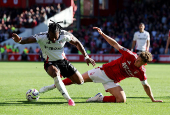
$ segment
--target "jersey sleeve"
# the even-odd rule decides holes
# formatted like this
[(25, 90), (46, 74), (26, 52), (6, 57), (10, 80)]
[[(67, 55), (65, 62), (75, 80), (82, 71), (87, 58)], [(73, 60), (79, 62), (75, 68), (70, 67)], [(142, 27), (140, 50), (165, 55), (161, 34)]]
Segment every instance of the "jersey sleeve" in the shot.
[(38, 35), (39, 34), (36, 34), (32, 36), (37, 40), (35, 41), (39, 42), (40, 38)]
[(34, 38), (36, 38), (37, 42), (40, 42), (41, 38), (48, 33), (46, 32), (41, 32), (38, 34), (33, 35)]
[(65, 41), (70, 42), (73, 38), (74, 37), (72, 33), (71, 35), (71, 33), (64, 30), (62, 30), (61, 35), (64, 35), (65, 37), (64, 36), (65, 40)]
[(146, 68), (145, 70), (144, 66), (142, 66), (141, 71), (138, 77), (140, 80), (140, 81), (144, 81), (147, 80), (146, 72)]
[(134, 54), (134, 53), (127, 49), (123, 47), (119, 49), (119, 51), (123, 56), (130, 57), (135, 57), (138, 56)]
[(137, 39), (137, 33), (135, 32), (134, 34), (133, 41), (136, 41)]
[(151, 41), (150, 40), (150, 35), (148, 31), (147, 36), (147, 40)]
[(168, 37), (170, 37), (170, 29), (169, 32)]

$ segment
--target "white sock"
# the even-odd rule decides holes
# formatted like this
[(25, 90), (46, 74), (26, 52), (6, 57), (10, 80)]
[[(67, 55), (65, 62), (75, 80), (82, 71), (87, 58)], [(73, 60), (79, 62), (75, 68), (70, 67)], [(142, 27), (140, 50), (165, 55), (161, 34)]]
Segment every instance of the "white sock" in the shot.
[(64, 98), (68, 101), (70, 100), (68, 99), (71, 99), (66, 89), (64, 84), (61, 79), (60, 76), (56, 76), (55, 78), (54, 76), (54, 83), (56, 87), (60, 92)]

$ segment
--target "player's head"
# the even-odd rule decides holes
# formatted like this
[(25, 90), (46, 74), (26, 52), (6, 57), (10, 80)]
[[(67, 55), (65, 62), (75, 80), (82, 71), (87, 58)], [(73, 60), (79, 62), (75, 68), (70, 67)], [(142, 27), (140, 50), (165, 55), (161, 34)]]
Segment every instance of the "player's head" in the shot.
[(140, 31), (144, 31), (145, 27), (144, 23), (140, 23), (139, 25), (139, 29)]
[(141, 52), (135, 62), (135, 65), (139, 67), (147, 63), (152, 61), (152, 54), (150, 52), (146, 51), (145, 52)]
[(62, 27), (57, 23), (61, 23), (63, 22), (59, 22), (55, 23), (54, 21), (50, 20), (51, 21), (54, 23), (49, 23), (49, 30), (48, 28), (49, 39), (53, 41), (54, 39), (54, 41), (58, 39), (61, 29)]

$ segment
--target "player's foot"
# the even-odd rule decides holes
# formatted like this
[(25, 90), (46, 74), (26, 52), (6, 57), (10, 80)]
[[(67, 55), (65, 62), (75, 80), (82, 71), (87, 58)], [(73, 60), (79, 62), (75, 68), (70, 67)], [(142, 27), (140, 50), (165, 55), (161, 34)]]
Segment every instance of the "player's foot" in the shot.
[(96, 101), (101, 102), (102, 101), (104, 96), (103, 97), (102, 93), (99, 93), (97, 94), (93, 97), (90, 98), (85, 101), (88, 102), (98, 102)]
[(44, 93), (48, 91), (49, 90), (47, 86), (42, 87), (39, 91), (39, 93)]
[(39, 91), (39, 93), (44, 93), (50, 90), (55, 89), (55, 85), (53, 84), (54, 85), (46, 86), (42, 87)]
[(73, 100), (71, 99), (69, 99), (68, 104), (70, 106), (75, 106), (75, 104)]

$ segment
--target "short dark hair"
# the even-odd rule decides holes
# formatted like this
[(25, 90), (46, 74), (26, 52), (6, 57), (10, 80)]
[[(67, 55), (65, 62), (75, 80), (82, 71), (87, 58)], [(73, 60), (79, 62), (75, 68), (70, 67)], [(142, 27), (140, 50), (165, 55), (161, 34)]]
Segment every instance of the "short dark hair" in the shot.
[(59, 34), (62, 28), (58, 23), (63, 23), (61, 22), (57, 22), (57, 23), (51, 20), (49, 20), (53, 22), (54, 23), (49, 23), (49, 31), (53, 33), (57, 32), (58, 30)]
[(141, 52), (139, 56), (142, 58), (143, 62), (147, 63), (152, 61), (152, 54), (150, 52), (146, 51), (145, 52)]

